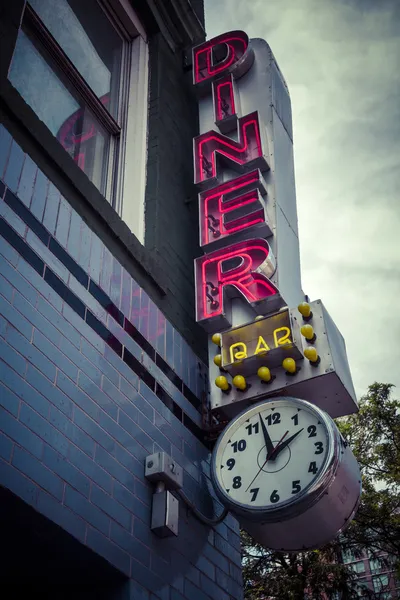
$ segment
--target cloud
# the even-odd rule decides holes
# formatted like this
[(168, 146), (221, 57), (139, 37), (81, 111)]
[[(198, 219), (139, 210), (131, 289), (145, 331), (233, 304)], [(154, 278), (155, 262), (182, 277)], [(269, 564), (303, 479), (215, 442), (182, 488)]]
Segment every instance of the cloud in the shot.
[(321, 298), (344, 336), (357, 394), (365, 393), (367, 386), (375, 381), (390, 382), (400, 386), (400, 319), (398, 313), (400, 295), (400, 2), (393, 0), (205, 0), (207, 37), (233, 29), (243, 29), (252, 37), (263, 37), (270, 45), (288, 84), (292, 102), (296, 181), (303, 287), (311, 299)]

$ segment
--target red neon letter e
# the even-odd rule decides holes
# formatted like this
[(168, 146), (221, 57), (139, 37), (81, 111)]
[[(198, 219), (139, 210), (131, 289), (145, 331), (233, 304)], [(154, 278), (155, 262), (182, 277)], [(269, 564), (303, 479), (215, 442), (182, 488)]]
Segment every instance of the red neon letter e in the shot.
[(195, 260), (196, 301), (196, 319), (204, 325), (222, 322), (229, 322), (229, 316), (225, 314), (225, 295), (240, 296), (253, 306), (278, 294), (278, 290), (270, 280), (276, 268), (275, 259), (266, 240), (260, 239), (251, 239), (208, 254)]
[(249, 228), (258, 229), (253, 235), (265, 237), (273, 234), (266, 220), (266, 214), (262, 197), (267, 193), (259, 170), (254, 170), (222, 184), (210, 190), (199, 193), (199, 202), (200, 246), (214, 249), (225, 244), (228, 236), (236, 235), (236, 240), (242, 233), (247, 234)]
[(242, 31), (231, 31), (218, 36), (201, 44), (193, 49), (193, 82), (195, 86), (204, 82), (210, 82), (214, 79), (227, 73), (231, 73), (237, 78), (243, 75), (250, 67), (254, 59), (254, 54), (249, 47), (249, 39), (246, 33)]

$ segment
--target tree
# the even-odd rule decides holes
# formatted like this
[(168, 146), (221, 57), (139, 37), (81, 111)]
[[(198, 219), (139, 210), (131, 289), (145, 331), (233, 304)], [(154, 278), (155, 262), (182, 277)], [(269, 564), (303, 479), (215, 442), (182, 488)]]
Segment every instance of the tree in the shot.
[(387, 552), (396, 557), (400, 557), (400, 402), (391, 397), (392, 385), (375, 383), (370, 386), (367, 394), (360, 401), (358, 413), (339, 420), (338, 424), (341, 431), (350, 444), (361, 468), (363, 485), (363, 492), (359, 509), (355, 518), (346, 532), (346, 544), (356, 549), (366, 547), (373, 552)]
[[(366, 549), (374, 556), (386, 552), (399, 564), (400, 546), (400, 402), (391, 397), (392, 385), (375, 383), (369, 387), (366, 395), (360, 400), (358, 413), (338, 420), (338, 427), (349, 443), (361, 467), (363, 483), (363, 492), (359, 509), (354, 520), (346, 531), (345, 535), (319, 550), (288, 555), (266, 549), (256, 543), (246, 533), (242, 533), (243, 568), (246, 600), (264, 600), (275, 598), (280, 600), (315, 599), (342, 597), (349, 600), (358, 597), (355, 573), (341, 561), (342, 551), (350, 550), (356, 555)], [(379, 598), (382, 594), (365, 591), (371, 598)]]

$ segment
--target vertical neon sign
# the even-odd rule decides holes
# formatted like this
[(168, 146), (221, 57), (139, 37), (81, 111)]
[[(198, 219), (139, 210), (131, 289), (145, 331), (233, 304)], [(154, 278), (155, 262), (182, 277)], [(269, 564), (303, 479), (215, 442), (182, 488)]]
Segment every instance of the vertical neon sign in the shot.
[[(261, 173), (269, 169), (258, 112), (252, 112), (241, 117), (238, 100), (235, 94), (235, 80), (243, 76), (252, 67), (254, 56), (247, 35), (241, 31), (233, 31), (221, 35), (193, 48), (193, 82), (201, 95), (212, 93), (214, 121), (219, 131), (211, 130), (194, 138), (194, 180), (201, 190), (199, 198), (200, 244), (208, 254), (195, 260), (196, 304), (196, 318), (207, 330), (212, 331), (230, 325), (228, 298), (238, 295), (255, 307), (264, 306), (266, 301), (280, 296), (278, 290), (270, 279), (276, 270), (276, 262), (268, 242), (262, 238), (272, 234), (268, 225), (262, 197), (266, 192)], [(238, 177), (224, 182), (225, 168), (233, 169), (241, 173)], [(236, 140), (226, 134), (236, 130)]]

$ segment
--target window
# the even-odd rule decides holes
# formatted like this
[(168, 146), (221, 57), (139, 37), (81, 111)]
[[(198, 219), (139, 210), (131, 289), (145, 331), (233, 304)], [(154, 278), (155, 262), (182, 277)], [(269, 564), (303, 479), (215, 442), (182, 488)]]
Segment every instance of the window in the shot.
[(364, 561), (359, 561), (361, 562), (357, 562), (350, 565), (353, 570), (357, 573), (364, 573), (365, 571), (365, 566)]
[(380, 558), (374, 557), (375, 558), (370, 558), (370, 561), (369, 561), (371, 573), (376, 573), (383, 570), (387, 570), (385, 568), (384, 560), (383, 562)]
[[(143, 224), (144, 186), (147, 128), (147, 45), (137, 30), (141, 28), (127, 0), (29, 0), (17, 41), (9, 74), (11, 83), (53, 134), (72, 158), (114, 207), (141, 241), (144, 237)], [(136, 206), (124, 205), (124, 196), (131, 201), (134, 195)], [(125, 174), (124, 167), (129, 157), (130, 163)], [(128, 192), (127, 185), (134, 186)]]
[(382, 575), (373, 578), (373, 584), (375, 592), (380, 592), (386, 589), (389, 584), (389, 577), (386, 575)]

